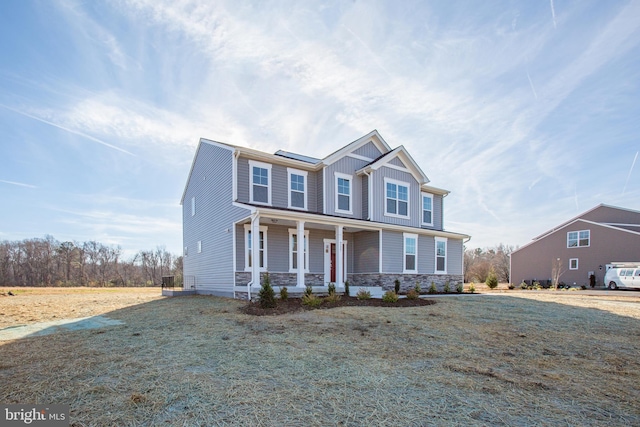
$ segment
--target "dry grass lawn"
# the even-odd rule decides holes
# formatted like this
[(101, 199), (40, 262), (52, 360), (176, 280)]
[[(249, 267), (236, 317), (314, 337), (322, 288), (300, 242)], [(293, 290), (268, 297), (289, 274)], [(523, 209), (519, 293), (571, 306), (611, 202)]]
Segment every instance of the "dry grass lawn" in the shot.
[(640, 297), (615, 298), (582, 296), (575, 292), (554, 293), (516, 292), (479, 296), (441, 297), (435, 305), (411, 308), (347, 307), (277, 316), (251, 316), (239, 313), (240, 301), (200, 296), (159, 299), (159, 290), (102, 290), (41, 295), (38, 291), (0, 298), (2, 323), (52, 319), (51, 309), (57, 318), (101, 314), (124, 321), (126, 325), (0, 342), (0, 403), (69, 403), (73, 426), (339, 425), (343, 426), (378, 425), (582, 425), (587, 426), (640, 425)]

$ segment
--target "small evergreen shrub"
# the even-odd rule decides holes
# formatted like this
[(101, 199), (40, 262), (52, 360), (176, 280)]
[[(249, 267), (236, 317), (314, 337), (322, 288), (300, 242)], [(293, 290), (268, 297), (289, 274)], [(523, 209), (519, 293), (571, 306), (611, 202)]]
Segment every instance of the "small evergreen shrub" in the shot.
[(459, 283), (456, 285), (456, 289), (457, 293), (462, 293), (464, 289), (464, 285), (463, 283)]
[(493, 267), (490, 270), (486, 280), (485, 283), (490, 289), (495, 289), (498, 285), (498, 279)]
[(309, 296), (313, 294), (313, 290), (311, 285), (307, 285), (304, 292), (303, 296)]
[(270, 280), (268, 273), (266, 273), (265, 277), (258, 295), (259, 299), (260, 306), (263, 308), (272, 308), (276, 307), (275, 293), (271, 285)]
[(325, 301), (330, 303), (334, 303), (340, 300), (341, 298), (342, 297), (335, 292), (331, 292), (326, 298), (324, 298)]
[(390, 290), (385, 292), (382, 298), (382, 301), (385, 302), (389, 303), (393, 303), (397, 302), (399, 298), (396, 292)]
[(417, 280), (414, 288), (414, 289), (419, 295), (421, 292), (421, 287), (418, 281)]
[(443, 291), (446, 295), (447, 294), (451, 292), (450, 290), (450, 286), (449, 281), (446, 281), (444, 287)]
[(333, 292), (334, 295), (336, 291), (336, 288), (335, 283), (332, 282), (328, 284), (328, 293), (330, 296)]
[(280, 299), (283, 300), (283, 301), (288, 299), (288, 291), (287, 287), (282, 287), (280, 290)]
[(395, 294), (399, 294), (400, 290), (400, 283), (399, 279), (395, 279), (394, 283), (395, 293)]
[(419, 298), (419, 293), (414, 289), (412, 289), (408, 291), (406, 297), (411, 300), (415, 300)]
[(357, 299), (362, 300), (370, 299), (371, 297), (371, 293), (368, 291), (362, 288), (361, 287), (356, 295)]
[(350, 296), (349, 282), (347, 280), (344, 285), (344, 295), (348, 297)]
[(302, 298), (302, 304), (305, 305), (312, 307), (318, 307), (322, 304), (323, 300), (316, 295), (312, 293), (307, 295), (306, 293), (305, 293)]
[(475, 293), (475, 286), (473, 282), (471, 282), (469, 286), (469, 292), (471, 293)]
[(435, 294), (437, 293), (437, 289), (435, 284), (432, 280), (431, 285), (428, 291), (429, 294)]

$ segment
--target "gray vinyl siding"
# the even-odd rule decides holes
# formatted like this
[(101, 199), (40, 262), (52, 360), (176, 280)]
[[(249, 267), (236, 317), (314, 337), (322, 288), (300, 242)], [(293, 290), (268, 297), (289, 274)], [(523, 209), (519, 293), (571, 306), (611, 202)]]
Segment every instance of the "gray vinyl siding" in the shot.
[(316, 208), (316, 212), (323, 213), (324, 206), (323, 191), (324, 187), (323, 174), (324, 169), (322, 169), (316, 173), (316, 186), (317, 190), (316, 197), (317, 203)]
[[(422, 213), (421, 192), (417, 180), (409, 173), (405, 172), (383, 166), (372, 173), (373, 199), (372, 220), (374, 221), (406, 226), (420, 227)], [(409, 220), (384, 215), (386, 199), (386, 192), (384, 180), (385, 177), (400, 181), (409, 183)]]
[[(230, 294), (233, 290), (234, 279), (233, 260), (233, 223), (249, 214), (248, 210), (232, 206), (232, 150), (202, 142), (199, 147), (185, 193), (183, 205), (183, 246), (187, 247), (188, 253), (184, 258), (184, 276), (196, 276), (196, 290)], [(195, 215), (191, 215), (191, 198), (196, 197), (196, 208)], [(202, 252), (197, 252), (197, 241), (202, 241)]]
[[(432, 193), (433, 199), (432, 212), (433, 226), (420, 226), (425, 229), (443, 230), (443, 195), (433, 195)], [(422, 219), (422, 196), (420, 196), (419, 203), (419, 208), (420, 222)]]
[(368, 202), (369, 198), (368, 193), (369, 183), (369, 179), (366, 175), (361, 177), (362, 183), (362, 218), (367, 220), (368, 216)]
[(403, 270), (403, 234), (401, 233), (382, 230), (382, 273), (397, 273), (402, 274)]
[(435, 269), (435, 240), (433, 236), (419, 236), (418, 247), (418, 274), (433, 274)]
[(250, 175), (248, 159), (241, 157), (237, 159), (237, 193), (238, 201), (243, 202), (250, 202), (250, 192), (249, 188), (250, 182)]
[(463, 275), (463, 241), (460, 239), (453, 239), (449, 238), (447, 242), (447, 274), (452, 274)]
[[(368, 163), (365, 161), (349, 157), (345, 157), (326, 167), (325, 172), (326, 213), (331, 215), (335, 215), (353, 218), (362, 218), (362, 179), (354, 173)], [(335, 197), (336, 193), (335, 176), (335, 172), (350, 175), (352, 176), (351, 200), (352, 215), (335, 212)]]
[(378, 150), (378, 149), (373, 142), (369, 142), (353, 152), (355, 154), (366, 157), (371, 158), (372, 160), (377, 158), (383, 153)]
[(397, 157), (395, 157), (388, 162), (393, 165), (401, 167), (406, 168), (406, 165)]
[(353, 273), (379, 273), (379, 231), (364, 231), (353, 234), (353, 263), (354, 269), (350, 271)]

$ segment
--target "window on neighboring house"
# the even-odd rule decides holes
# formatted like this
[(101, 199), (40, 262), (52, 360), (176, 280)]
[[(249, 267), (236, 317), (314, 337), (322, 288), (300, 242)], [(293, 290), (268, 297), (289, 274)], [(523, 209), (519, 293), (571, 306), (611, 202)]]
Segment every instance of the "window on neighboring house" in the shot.
[(271, 204), (271, 165), (265, 163), (250, 161), (249, 162), (251, 173), (250, 200), (251, 202), (263, 204)]
[(352, 214), (352, 200), (351, 196), (352, 186), (352, 176), (338, 173), (335, 173), (336, 181), (336, 212)]
[(391, 216), (409, 217), (409, 184), (399, 181), (395, 181), (385, 178), (386, 196), (386, 201), (385, 214)]
[[(298, 261), (297, 256), (299, 245), (297, 230), (293, 229), (289, 229), (289, 260), (290, 272), (297, 272), (298, 268)], [(307, 229), (304, 233), (304, 242), (303, 246), (304, 254), (304, 271), (309, 273), (309, 263), (308, 259), (309, 253), (309, 232)]]
[(590, 246), (590, 230), (583, 230), (581, 231), (567, 232), (567, 248), (582, 247), (586, 247)]
[(288, 168), (289, 183), (288, 206), (290, 208), (303, 209), (307, 209), (307, 172)]
[(418, 236), (414, 234), (403, 233), (404, 243), (404, 269), (403, 273), (417, 273), (417, 248)]
[(192, 197), (191, 202), (191, 216), (194, 216), (195, 214), (196, 205), (195, 201), (195, 197)]
[(197, 243), (197, 252), (200, 253), (202, 252), (202, 243), (203, 242), (199, 241)]
[(436, 273), (446, 273), (447, 269), (447, 262), (446, 258), (447, 246), (447, 238), (442, 238), (436, 237), (435, 242), (436, 262), (435, 269)]
[(574, 258), (569, 260), (569, 269), (572, 270), (577, 270), (578, 268), (578, 259), (576, 258)]
[(422, 224), (432, 226), (433, 224), (433, 195), (425, 193), (422, 193)]
[[(268, 226), (259, 226), (259, 249), (258, 254), (260, 271), (266, 271), (267, 267), (267, 234)], [(245, 271), (250, 271), (252, 267), (252, 240), (251, 225), (247, 224), (245, 227)]]
[(184, 249), (184, 257), (187, 257), (188, 255), (188, 246), (185, 246)]

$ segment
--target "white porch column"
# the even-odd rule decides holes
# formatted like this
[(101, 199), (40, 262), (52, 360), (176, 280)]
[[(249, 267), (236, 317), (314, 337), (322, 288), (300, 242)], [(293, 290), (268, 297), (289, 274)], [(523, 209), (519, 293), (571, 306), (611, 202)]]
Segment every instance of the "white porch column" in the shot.
[(343, 250), (343, 228), (345, 227), (341, 226), (336, 226), (336, 287), (343, 287), (344, 285), (343, 274), (344, 276), (344, 267), (343, 263), (344, 259)]
[(297, 221), (297, 282), (297, 287), (305, 288), (305, 246), (304, 221)]
[(251, 254), (252, 266), (251, 270), (252, 274), (251, 281), (254, 285), (261, 286), (260, 277), (260, 241), (259, 237), (260, 227), (260, 216), (256, 215), (252, 220), (251, 227)]

